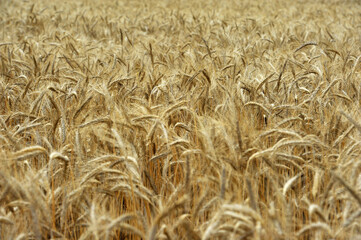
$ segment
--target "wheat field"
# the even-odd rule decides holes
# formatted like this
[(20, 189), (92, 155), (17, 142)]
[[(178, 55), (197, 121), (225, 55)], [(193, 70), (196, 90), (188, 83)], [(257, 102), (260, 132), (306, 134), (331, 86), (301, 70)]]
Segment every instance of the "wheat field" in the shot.
[(361, 3), (357, 1), (264, 0), (224, 1), (204, 0), (152, 1), (100, 1), (92, 0), (70, 1), (40, 1), (0, 0), (0, 239), (172, 239), (360, 239), (361, 229)]

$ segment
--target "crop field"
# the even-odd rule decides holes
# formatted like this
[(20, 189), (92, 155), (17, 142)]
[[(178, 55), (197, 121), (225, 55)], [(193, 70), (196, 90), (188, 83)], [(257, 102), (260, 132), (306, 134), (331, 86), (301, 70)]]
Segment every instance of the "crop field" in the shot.
[(94, 0), (65, 1), (40, 1), (0, 0), (0, 239), (92, 239), (96, 240), (127, 239), (190, 239), (201, 240), (226, 239), (360, 239), (361, 232), (361, 1), (281, 0), (245, 1), (183, 0), (98, 1)]

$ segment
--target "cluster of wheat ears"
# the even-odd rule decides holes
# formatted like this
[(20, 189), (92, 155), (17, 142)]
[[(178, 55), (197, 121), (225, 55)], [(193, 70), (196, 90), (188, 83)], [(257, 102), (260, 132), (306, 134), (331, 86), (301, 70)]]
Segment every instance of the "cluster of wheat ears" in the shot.
[(361, 6), (359, 1), (190, 1), (94, 1), (15, 1), (1, 0), (0, 8), (0, 239), (264, 239), (352, 239), (361, 234), (361, 48)]

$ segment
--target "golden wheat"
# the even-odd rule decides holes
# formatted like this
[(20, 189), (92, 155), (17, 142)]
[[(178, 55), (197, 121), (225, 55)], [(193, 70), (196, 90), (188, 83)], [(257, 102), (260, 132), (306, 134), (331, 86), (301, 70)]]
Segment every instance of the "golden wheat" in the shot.
[(177, 1), (173, 0), (109, 1), (82, 0), (78, 1), (5, 1), (0, 1), (0, 239), (278, 239), (353, 239), (361, 235), (360, 221), (361, 189), (360, 112), (361, 94), (360, 2), (354, 0), (306, 1), (271, 0), (241, 1)]

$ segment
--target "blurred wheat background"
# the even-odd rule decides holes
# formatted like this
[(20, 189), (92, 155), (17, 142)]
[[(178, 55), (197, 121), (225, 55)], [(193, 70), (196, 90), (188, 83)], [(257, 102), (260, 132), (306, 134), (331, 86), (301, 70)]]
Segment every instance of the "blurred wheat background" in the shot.
[(361, 234), (361, 95), (361, 5), (359, 1), (288, 1), (284, 0), (262, 1), (94, 1), (6, 1), (2, 0), (0, 7), (0, 239), (283, 239), (357, 239)]

